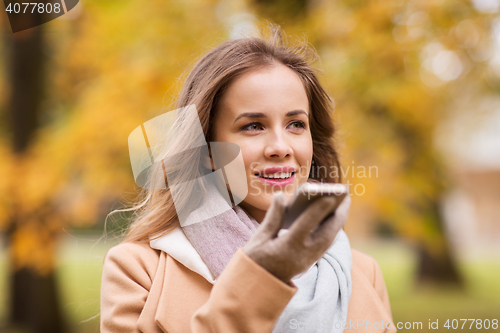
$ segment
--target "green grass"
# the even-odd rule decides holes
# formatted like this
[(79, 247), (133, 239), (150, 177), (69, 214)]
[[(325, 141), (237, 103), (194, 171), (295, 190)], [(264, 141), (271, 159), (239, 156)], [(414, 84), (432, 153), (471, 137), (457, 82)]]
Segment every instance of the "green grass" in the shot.
[[(434, 321), (439, 320), (439, 330), (431, 330), (435, 332), (449, 332), (455, 330), (442, 327), (447, 320), (460, 319), (500, 319), (500, 261), (494, 257), (464, 262), (460, 262), (459, 267), (465, 279), (465, 290), (458, 290), (452, 287), (418, 286), (414, 281), (416, 257), (410, 248), (401, 243), (378, 243), (373, 244), (353, 246), (374, 257), (378, 262), (383, 272), (391, 303), (392, 314), (395, 323), (422, 322), (424, 331), (428, 330), (429, 320)], [(470, 321), (463, 331), (476, 331), (476, 329), (469, 330)], [(398, 331), (419, 331), (414, 329), (403, 329)]]
[[(415, 267), (415, 257), (412, 251), (402, 243), (395, 242), (360, 244), (352, 243), (353, 247), (373, 256), (381, 266), (390, 297), (393, 317), (395, 322), (422, 322), (425, 332), (429, 321), (439, 320), (440, 329), (433, 332), (447, 332), (454, 331), (442, 327), (446, 319), (474, 318), (479, 319), (500, 319), (500, 261), (491, 257), (475, 261), (461, 262), (460, 268), (466, 280), (467, 288), (463, 291), (447, 288), (419, 287), (415, 285), (413, 278)], [(71, 332), (84, 333), (99, 332), (99, 294), (103, 257), (106, 252), (115, 242), (98, 242), (99, 236), (80, 234), (69, 236), (61, 242), (58, 273), (63, 310), (72, 328)], [(0, 253), (0, 323), (5, 321), (7, 313), (7, 283), (6, 279), (7, 267), (4, 253)], [(398, 331), (422, 331), (402, 329)], [(477, 331), (468, 329), (463, 331)]]
[(104, 240), (99, 240), (99, 236), (91, 235), (79, 235), (68, 238), (61, 244), (60, 259), (60, 265), (58, 271), (58, 278), (60, 282), (61, 294), (62, 302), (64, 311), (69, 321), (74, 327), (74, 332), (99, 332), (99, 311), (100, 283), (104, 256), (108, 249), (116, 243), (116, 241), (108, 240), (105, 244)]
[[(59, 248), (59, 262), (57, 274), (62, 309), (72, 332), (84, 333), (99, 332), (99, 310), (100, 282), (104, 255), (110, 247), (118, 242), (111, 239), (99, 241), (100, 235), (80, 233), (68, 236), (61, 240)], [(8, 290), (6, 252), (0, 252), (0, 331), (7, 318)]]

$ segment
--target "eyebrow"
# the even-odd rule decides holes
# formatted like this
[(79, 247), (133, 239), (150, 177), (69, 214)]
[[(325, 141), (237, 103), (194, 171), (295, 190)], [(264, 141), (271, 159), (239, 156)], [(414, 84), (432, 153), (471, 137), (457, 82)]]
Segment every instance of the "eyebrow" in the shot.
[[(243, 113), (237, 116), (233, 124), (239, 119), (244, 117), (255, 118), (267, 118), (267, 115), (263, 113), (257, 112), (245, 112), (247, 113)], [(299, 110), (295, 110), (287, 112), (285, 116), (288, 117), (289, 117), (300, 114), (305, 114), (307, 117), (308, 115), (304, 110), (298, 109)]]

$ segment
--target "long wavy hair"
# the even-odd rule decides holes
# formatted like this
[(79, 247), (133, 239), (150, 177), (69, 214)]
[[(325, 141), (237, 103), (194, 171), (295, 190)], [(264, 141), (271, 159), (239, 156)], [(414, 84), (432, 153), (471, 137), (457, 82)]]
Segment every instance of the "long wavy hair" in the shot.
[[(318, 81), (317, 75), (320, 71), (312, 65), (319, 59), (317, 53), (311, 45), (302, 39), (290, 40), (279, 26), (270, 23), (261, 30), (261, 36), (229, 40), (220, 44), (201, 57), (189, 72), (176, 102), (177, 109), (195, 105), (206, 142), (213, 141), (213, 121), (219, 110), (219, 102), (226, 88), (240, 75), (266, 66), (283, 65), (294, 71), (302, 81), (310, 104), (310, 126), (313, 144), (313, 168), (329, 170), (333, 166), (340, 170), (340, 166), (334, 139), (335, 129), (332, 117), (335, 104)], [(133, 211), (132, 222), (126, 234), (125, 241), (148, 241), (166, 234), (175, 228), (179, 223), (171, 194), (167, 184), (167, 189), (141, 189), (138, 202), (131, 208), (112, 211), (106, 218), (111, 214), (118, 211)], [(324, 182), (341, 182), (340, 174), (322, 173), (316, 172), (309, 175), (310, 180)], [(189, 122), (193, 120), (180, 117), (177, 125), (182, 127), (182, 122)], [(160, 173), (160, 165), (151, 173), (151, 177)]]

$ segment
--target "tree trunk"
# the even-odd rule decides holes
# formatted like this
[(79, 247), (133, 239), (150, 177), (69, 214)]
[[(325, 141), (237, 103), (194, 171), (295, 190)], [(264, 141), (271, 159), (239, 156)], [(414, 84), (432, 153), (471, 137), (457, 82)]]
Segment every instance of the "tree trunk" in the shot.
[(63, 325), (63, 319), (61, 315), (55, 275), (55, 271), (45, 276), (40, 275), (29, 269), (23, 268), (13, 272), (11, 278), (11, 290), (12, 296), (11, 303), (11, 322), (29, 332), (37, 333), (52, 332), (57, 333), (65, 331)]
[[(9, 53), (6, 66), (9, 70), (10, 93), (8, 106), (9, 118), (9, 129), (12, 140), (12, 150), (21, 159), (31, 143), (39, 125), (38, 120), (42, 98), (44, 77), (43, 30), (41, 25), (30, 29), (15, 33), (7, 32), (6, 42)], [(34, 269), (27, 267), (15, 270), (15, 266), (11, 259), (10, 289), (10, 323), (28, 332), (51, 332), (56, 333), (64, 331), (54, 270), (47, 275), (42, 275)], [(14, 209), (8, 233), (8, 246), (12, 246), (12, 236), (18, 227), (24, 222), (22, 215)], [(24, 20), (33, 20), (35, 24), (42, 18), (38, 15), (17, 17)]]
[(463, 281), (457, 269), (455, 262), (451, 256), (449, 251), (445, 251), (440, 255), (432, 255), (427, 248), (421, 245), (418, 249), (418, 258), (419, 256), (418, 265), (417, 278), (420, 283), (428, 283), (451, 284), (455, 286), (463, 286)]
[(439, 204), (435, 201), (431, 207), (433, 219), (434, 229), (437, 230), (439, 236), (437, 241), (430, 245), (420, 244), (417, 249), (418, 257), (418, 261), (417, 278), (420, 283), (450, 284), (456, 287), (463, 287), (463, 280), (451, 251), (449, 242), (444, 230), (442, 217), (439, 210)]

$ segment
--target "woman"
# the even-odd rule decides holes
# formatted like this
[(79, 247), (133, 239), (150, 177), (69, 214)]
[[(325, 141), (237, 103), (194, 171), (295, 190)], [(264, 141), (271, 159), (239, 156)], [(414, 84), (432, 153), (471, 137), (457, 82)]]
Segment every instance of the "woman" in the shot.
[[(332, 213), (333, 199), (325, 197), (314, 202), (295, 221), (290, 229), (280, 231), (287, 199), (306, 181), (340, 182), (326, 173), (311, 172), (313, 167), (340, 166), (333, 143), (332, 102), (321, 86), (310, 64), (316, 55), (307, 45), (288, 46), (279, 28), (271, 25), (267, 38), (248, 38), (228, 41), (214, 48), (199, 60), (189, 74), (179, 97), (174, 145), (179, 150), (193, 147), (183, 158), (173, 157), (171, 147), (160, 152), (159, 156), (170, 163), (156, 164), (148, 184), (153, 184), (163, 170), (168, 184), (165, 189), (147, 189), (145, 200), (135, 207), (137, 215), (124, 242), (111, 249), (105, 257), (101, 290), (101, 332), (108, 332), (363, 332), (394, 332), (387, 292), (380, 269), (374, 259), (351, 248), (342, 228), (350, 206), (350, 196)], [(244, 166), (243, 177), (233, 177), (236, 182), (246, 177), (247, 191), (242, 195), (231, 186), (226, 197), (217, 182), (204, 184), (202, 192), (194, 186), (177, 190), (177, 184), (194, 184), (188, 180), (206, 178), (217, 172), (215, 143), (237, 144)], [(213, 143), (204, 155), (192, 132), (196, 122), (189, 110), (199, 119), (204, 141)], [(190, 170), (183, 181), (175, 170)], [(203, 197), (191, 200), (190, 193), (205, 193)], [(224, 174), (226, 185), (231, 174)], [(219, 208), (222, 214), (209, 213)]]

